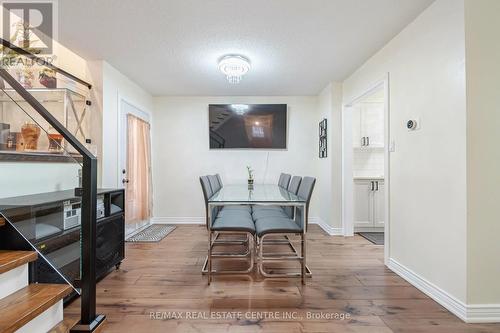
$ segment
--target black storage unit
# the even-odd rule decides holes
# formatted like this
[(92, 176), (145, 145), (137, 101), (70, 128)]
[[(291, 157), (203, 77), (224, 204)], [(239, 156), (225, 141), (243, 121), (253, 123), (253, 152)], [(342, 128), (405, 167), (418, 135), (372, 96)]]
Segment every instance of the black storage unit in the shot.
[[(80, 238), (80, 226), (69, 227), (64, 225), (65, 217), (73, 218), (72, 212), (65, 211), (64, 207), (79, 208), (79, 198), (74, 196), (73, 191), (61, 191), (0, 200), (0, 209), (14, 225), (5, 235), (5, 242), (0, 242), (0, 250), (4, 244), (7, 249), (22, 249), (29, 250), (32, 245), (42, 254), (30, 267), (30, 282), (49, 283), (65, 283), (65, 279), (78, 288), (80, 276), (80, 259), (81, 255)], [(118, 268), (125, 256), (125, 222), (124, 189), (109, 190), (99, 189), (98, 196), (101, 200), (101, 214), (98, 213), (96, 236), (96, 278), (101, 279), (109, 273), (112, 268)], [(65, 303), (78, 294), (74, 293), (65, 298)]]

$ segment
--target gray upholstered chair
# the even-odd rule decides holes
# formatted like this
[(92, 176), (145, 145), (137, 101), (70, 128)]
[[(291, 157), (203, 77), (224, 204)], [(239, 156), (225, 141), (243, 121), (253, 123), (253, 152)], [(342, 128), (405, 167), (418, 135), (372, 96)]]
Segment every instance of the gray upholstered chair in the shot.
[[(211, 283), (212, 274), (238, 274), (251, 272), (253, 270), (254, 258), (254, 252), (252, 248), (253, 241), (253, 237), (255, 233), (255, 226), (253, 220), (249, 211), (244, 209), (238, 210), (222, 210), (214, 208), (210, 210), (209, 205), (209, 199), (213, 196), (214, 192), (211, 187), (210, 176), (201, 176), (200, 181), (205, 203), (206, 223), (209, 238), (208, 247), (208, 254), (202, 272), (208, 274), (208, 284)], [(232, 270), (228, 271), (216, 270), (212, 269), (212, 258), (229, 259), (243, 259), (249, 261), (249, 265), (248, 269), (240, 271)], [(214, 252), (213, 250), (215, 245), (233, 245), (238, 244), (244, 245), (245, 251), (240, 253), (228, 252)], [(219, 239), (219, 236), (224, 233), (237, 234), (241, 234), (245, 236), (246, 240), (229, 240)]]
[(281, 173), (279, 178), (278, 185), (283, 188), (286, 189), (287, 189), (288, 185), (290, 181), (291, 175), (289, 174)]
[[(277, 217), (281, 216), (286, 217), (293, 218), (294, 214), (294, 210), (293, 207), (268, 206), (254, 206), (252, 214), (254, 219), (255, 220), (259, 218), (268, 217), (273, 217), (271, 216)], [(297, 194), (302, 178), (299, 176), (293, 176), (288, 186), (287, 190), (293, 194)]]
[[(294, 219), (287, 216), (272, 216), (257, 218), (255, 222), (257, 241), (259, 256), (259, 269), (262, 275), (268, 277), (286, 277), (297, 276), (302, 278), (302, 283), (305, 284), (306, 268), (306, 233), (308, 221), (308, 214), (310, 201), (313, 191), (315, 185), (316, 179), (312, 177), (304, 177), (302, 180), (298, 189), (297, 195), (305, 201), (304, 207), (297, 208), (297, 213)], [(301, 239), (301, 249), (300, 254), (294, 251), (293, 255), (283, 255), (282, 253), (274, 254), (266, 254), (264, 251), (265, 238), (271, 235), (300, 235)], [(281, 260), (285, 261), (296, 260), (301, 263), (301, 273), (269, 273), (265, 271), (264, 266), (265, 262), (275, 262)]]

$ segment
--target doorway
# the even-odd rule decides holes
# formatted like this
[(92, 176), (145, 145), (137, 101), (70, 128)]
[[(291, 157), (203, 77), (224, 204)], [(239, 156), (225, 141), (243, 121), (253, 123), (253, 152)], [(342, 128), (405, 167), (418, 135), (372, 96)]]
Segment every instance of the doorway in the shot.
[(389, 84), (388, 75), (381, 80), (358, 94), (348, 103), (344, 105), (343, 112), (343, 220), (345, 235), (351, 236), (356, 233), (361, 235), (374, 244), (384, 245), (385, 261), (389, 259), (389, 184), (390, 180), (389, 159)]
[(123, 99), (120, 99), (120, 117), (121, 121), (120, 140), (120, 150), (119, 183), (122, 184), (125, 190), (125, 231), (127, 237), (141, 230), (150, 224), (152, 213), (152, 187), (151, 164), (151, 129), (149, 115)]

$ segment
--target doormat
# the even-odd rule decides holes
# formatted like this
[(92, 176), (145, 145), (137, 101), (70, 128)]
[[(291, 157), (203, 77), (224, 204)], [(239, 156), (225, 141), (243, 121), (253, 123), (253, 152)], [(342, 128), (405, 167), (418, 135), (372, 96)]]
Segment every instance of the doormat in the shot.
[(382, 232), (359, 232), (358, 234), (372, 243), (376, 245), (384, 245), (384, 233)]
[(177, 227), (173, 225), (157, 224), (152, 224), (150, 226), (126, 239), (126, 242), (159, 242), (164, 238)]

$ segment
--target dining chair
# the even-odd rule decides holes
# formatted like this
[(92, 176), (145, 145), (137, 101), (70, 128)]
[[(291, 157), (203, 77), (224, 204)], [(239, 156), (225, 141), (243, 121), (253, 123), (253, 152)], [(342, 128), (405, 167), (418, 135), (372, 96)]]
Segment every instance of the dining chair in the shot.
[[(316, 180), (314, 177), (304, 177), (298, 187), (297, 196), (304, 200), (304, 206), (296, 208), (296, 213), (293, 219), (289, 217), (277, 216), (262, 217), (255, 220), (259, 265), (258, 263), (260, 273), (266, 277), (301, 277), (302, 284), (305, 284), (306, 270), (306, 234), (308, 223), (309, 206)], [(266, 254), (264, 251), (265, 237), (277, 235), (289, 236), (294, 235), (300, 235), (301, 247), (300, 253), (296, 252), (286, 255), (282, 253), (277, 253)], [(301, 262), (301, 273), (272, 273), (265, 271), (263, 264), (273, 262), (287, 262), (293, 260)]]
[[(254, 241), (255, 227), (250, 212), (243, 210), (226, 210), (210, 209), (209, 202), (214, 193), (211, 187), (210, 176), (201, 176), (200, 179), (205, 204), (206, 224), (208, 232), (208, 253), (201, 273), (206, 273), (208, 277), (208, 284), (211, 284), (212, 275), (223, 274), (237, 274), (248, 273), (253, 270), (254, 262), (254, 252), (252, 248)], [(243, 259), (249, 261), (249, 267), (244, 270), (212, 270), (212, 258), (225, 259)], [(217, 252), (213, 251), (214, 247), (218, 245), (244, 245), (244, 251), (239, 253), (231, 252)], [(221, 234), (238, 234), (246, 236), (245, 240), (236, 240), (218, 239)]]
[[(259, 206), (257, 205), (253, 207), (252, 214), (254, 219), (266, 217), (277, 216), (281, 216), (293, 218), (294, 214), (294, 207), (284, 207), (271, 205), (267, 206)], [(287, 191), (296, 194), (300, 185), (302, 178), (299, 176), (293, 176), (288, 186)]]
[(281, 187), (286, 189), (287, 188), (290, 181), (291, 175), (289, 174), (281, 173), (279, 178), (278, 185)]

